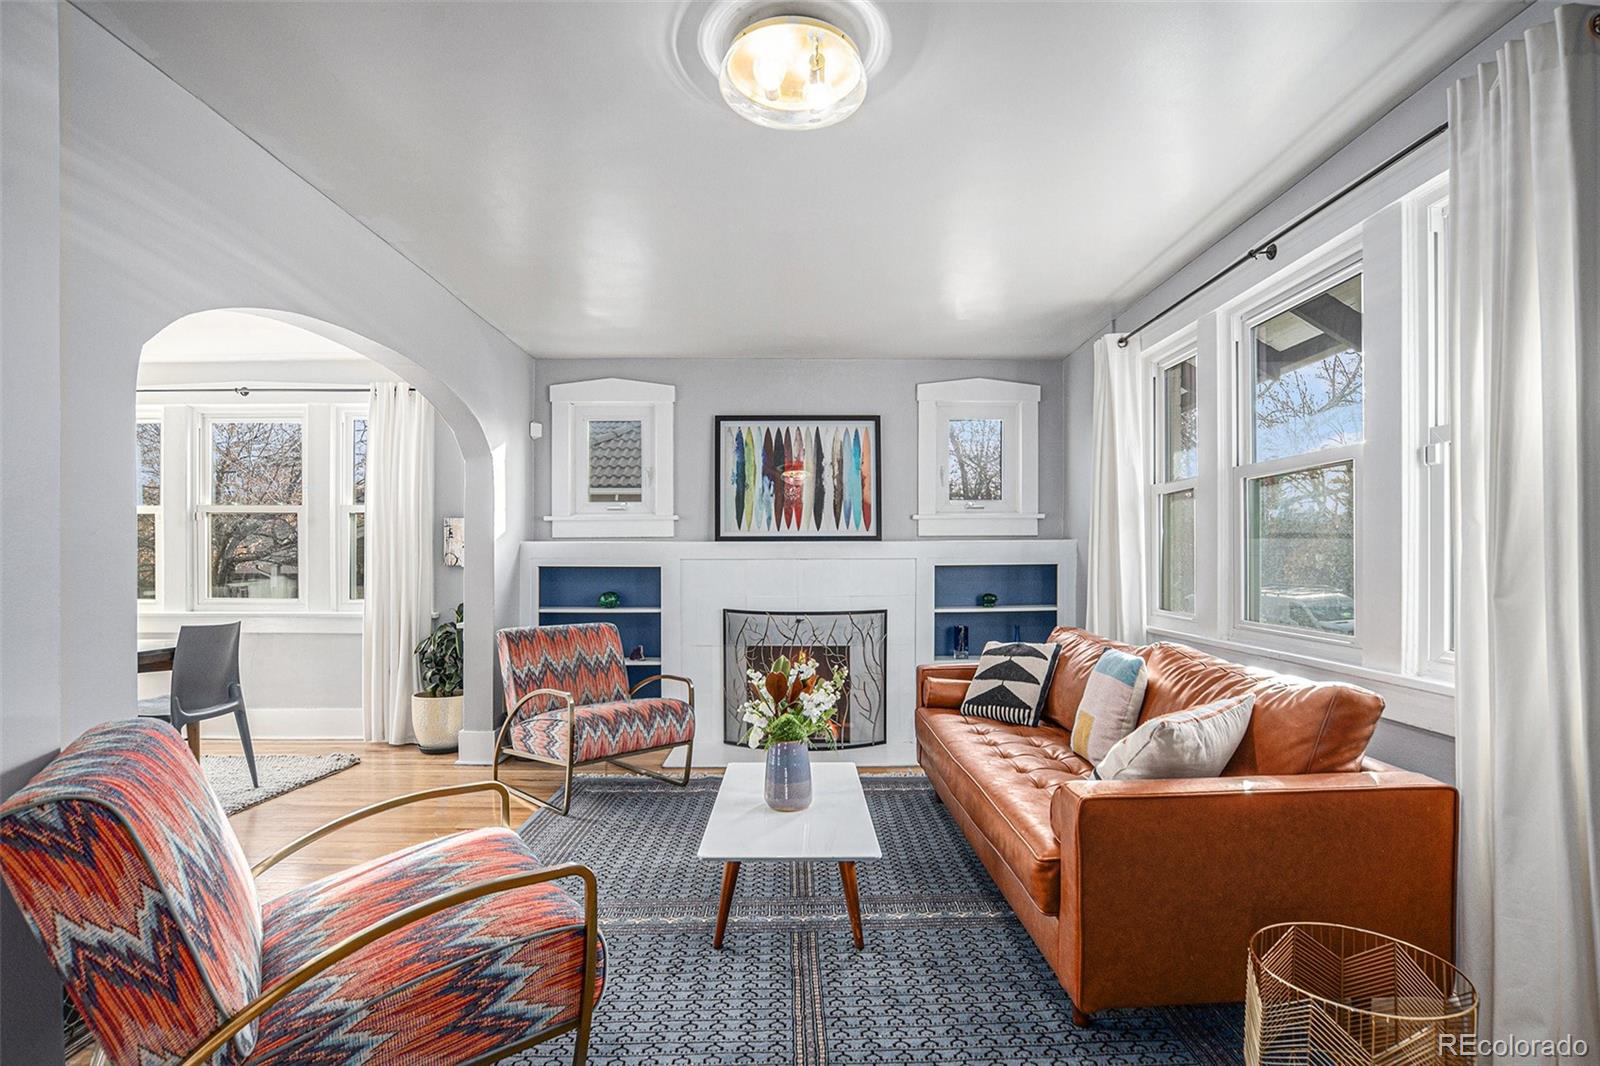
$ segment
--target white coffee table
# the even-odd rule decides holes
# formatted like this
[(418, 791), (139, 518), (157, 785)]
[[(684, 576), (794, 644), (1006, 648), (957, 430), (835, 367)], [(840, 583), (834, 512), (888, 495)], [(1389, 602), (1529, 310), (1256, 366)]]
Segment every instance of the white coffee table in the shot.
[(781, 813), (768, 808), (763, 797), (765, 766), (760, 763), (736, 763), (727, 767), (698, 851), (699, 859), (723, 861), (724, 871), (713, 946), (720, 950), (741, 862), (759, 861), (823, 861), (838, 862), (855, 946), (864, 948), (855, 863), (881, 858), (882, 853), (854, 763), (813, 763), (813, 803), (805, 811)]

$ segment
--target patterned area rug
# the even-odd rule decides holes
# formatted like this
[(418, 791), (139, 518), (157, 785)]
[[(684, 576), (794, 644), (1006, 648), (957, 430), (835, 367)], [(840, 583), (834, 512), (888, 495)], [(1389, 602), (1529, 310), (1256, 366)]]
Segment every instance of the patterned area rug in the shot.
[[(1087, 1030), (1072, 1026), (1068, 997), (923, 777), (871, 775), (862, 780), (885, 858), (858, 868), (867, 950), (853, 949), (836, 866), (748, 863), (741, 871), (723, 952), (711, 948), (722, 866), (694, 858), (720, 780), (696, 777), (685, 790), (641, 778), (580, 777), (569, 817), (540, 811), (521, 830), (535, 853), (548, 862), (583, 862), (596, 871), (609, 963), (607, 984), (595, 1018), (590, 1060), (595, 1066), (681, 1063), (768, 1066), (972, 1064), (1229, 1064), (1242, 1062), (1243, 1020), (1240, 1005), (1104, 1011)], [(522, 1066), (570, 1062), (569, 1038), (508, 1061)]]
[(256, 759), (260, 788), (252, 787), (247, 765), (242, 755), (201, 755), (201, 765), (208, 782), (229, 816), (359, 764), (359, 756), (345, 751), (319, 755), (291, 755), (279, 754), (257, 755)]

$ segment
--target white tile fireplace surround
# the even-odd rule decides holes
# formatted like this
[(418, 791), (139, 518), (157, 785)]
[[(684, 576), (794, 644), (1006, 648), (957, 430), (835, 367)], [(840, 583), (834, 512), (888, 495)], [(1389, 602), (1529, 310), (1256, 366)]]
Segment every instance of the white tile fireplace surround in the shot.
[(540, 569), (575, 567), (660, 567), (660, 670), (693, 678), (697, 704), (695, 765), (712, 766), (762, 759), (762, 753), (724, 742), (724, 609), (737, 609), (792, 613), (881, 609), (887, 612), (887, 743), (837, 752), (816, 751), (817, 761), (846, 760), (865, 765), (908, 765), (916, 762), (912, 723), (916, 664), (933, 661), (941, 623), (935, 609), (935, 568), (1008, 564), (1055, 565), (1059, 623), (1079, 624), (1075, 614), (1076, 541), (914, 541), (853, 544), (673, 542), (524, 543), (521, 553), (519, 619), (530, 626), (540, 617)]

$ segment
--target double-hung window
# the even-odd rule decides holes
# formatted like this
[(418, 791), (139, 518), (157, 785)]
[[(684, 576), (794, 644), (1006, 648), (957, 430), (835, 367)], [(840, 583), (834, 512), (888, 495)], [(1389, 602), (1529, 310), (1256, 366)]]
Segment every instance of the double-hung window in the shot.
[(338, 481), (339, 565), (336, 584), (343, 606), (355, 606), (364, 600), (365, 552), (365, 520), (368, 424), (365, 409), (347, 409), (341, 413)]
[(1239, 334), (1240, 419), (1235, 476), (1242, 526), (1242, 580), (1239, 620), (1243, 627), (1267, 627), (1340, 642), (1353, 642), (1357, 633), (1355, 488), (1364, 437), (1363, 407), (1362, 276), (1359, 262), (1346, 264), (1282, 300), (1242, 319)]
[(293, 414), (252, 414), (210, 414), (201, 418), (202, 464), (196, 516), (199, 528), (201, 579), (197, 586), (201, 602), (246, 599), (268, 603), (301, 604), (302, 536), (305, 527), (304, 472), (304, 418)]
[(1161, 361), (1155, 367), (1154, 517), (1155, 523), (1155, 611), (1190, 617), (1195, 613), (1196, 573), (1195, 569), (1196, 505), (1199, 457), (1196, 353), (1191, 348), (1173, 359)]
[(160, 548), (162, 489), (162, 423), (159, 417), (140, 417), (136, 424), (137, 595), (140, 602), (154, 602), (160, 599), (160, 570), (162, 562)]

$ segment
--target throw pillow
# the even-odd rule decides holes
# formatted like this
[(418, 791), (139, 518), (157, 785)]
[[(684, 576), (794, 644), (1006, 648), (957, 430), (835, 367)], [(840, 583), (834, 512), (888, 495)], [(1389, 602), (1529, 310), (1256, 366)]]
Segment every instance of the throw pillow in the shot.
[(1113, 649), (1107, 649), (1099, 658), (1087, 682), (1077, 711), (1071, 738), (1071, 749), (1093, 764), (1098, 764), (1114, 744), (1133, 731), (1138, 722), (1147, 683), (1147, 665), (1141, 657)]
[(1241, 742), (1253, 714), (1254, 694), (1244, 694), (1150, 720), (1116, 743), (1094, 770), (1094, 777), (1101, 780), (1134, 780), (1214, 777), (1221, 774)]
[(1044, 698), (1047, 693), (1060, 649), (1054, 643), (987, 642), (980, 657), (978, 666), (961, 707), (961, 714), (988, 718), (1018, 725), (1036, 726)]

